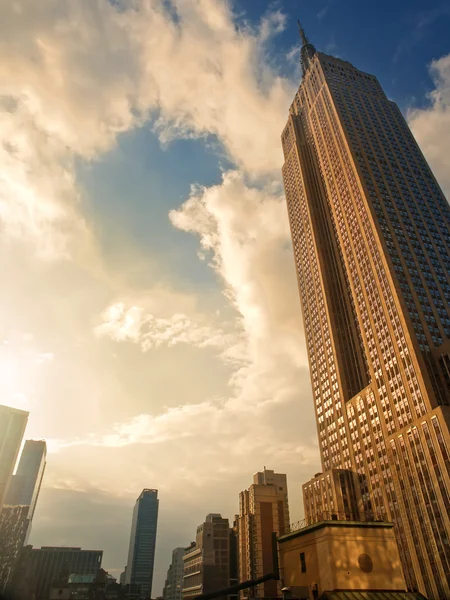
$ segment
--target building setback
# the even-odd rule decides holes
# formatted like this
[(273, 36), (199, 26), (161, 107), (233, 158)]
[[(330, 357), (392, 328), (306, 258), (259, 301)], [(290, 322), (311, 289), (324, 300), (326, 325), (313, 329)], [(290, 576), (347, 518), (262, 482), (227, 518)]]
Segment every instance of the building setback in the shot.
[(29, 413), (21, 410), (15, 409), (11, 407), (0, 405), (0, 511), (2, 509), (5, 497), (13, 472), (19, 452)]
[[(258, 578), (273, 572), (273, 555), (272, 534), (282, 535), (288, 531), (289, 525), (289, 507), (288, 500), (287, 479), (285, 474), (278, 474), (264, 467), (264, 471), (254, 474), (253, 483), (247, 490), (240, 493), (239, 500), (239, 514), (237, 518), (236, 527), (238, 542), (239, 578), (240, 582)], [(271, 580), (252, 588), (241, 591), (241, 598), (255, 597), (274, 598), (281, 596), (281, 589), (277, 581)]]
[(158, 491), (155, 489), (144, 489), (138, 498), (133, 511), (132, 526), (131, 531), (127, 566), (125, 579), (127, 584), (140, 586), (140, 598), (151, 598), (155, 551), (157, 527), (159, 500), (158, 499)]
[(323, 472), (338, 468), (354, 471), (358, 476), (364, 513), (369, 518), (393, 522), (408, 589), (418, 589), (430, 599), (450, 598), (450, 481), (449, 477), (450, 333), (450, 208), (398, 107), (387, 98), (376, 78), (355, 68), (348, 62), (317, 52), (301, 29), (303, 78), (290, 110), (288, 122), (282, 134), (284, 158), (283, 174), (306, 336)]

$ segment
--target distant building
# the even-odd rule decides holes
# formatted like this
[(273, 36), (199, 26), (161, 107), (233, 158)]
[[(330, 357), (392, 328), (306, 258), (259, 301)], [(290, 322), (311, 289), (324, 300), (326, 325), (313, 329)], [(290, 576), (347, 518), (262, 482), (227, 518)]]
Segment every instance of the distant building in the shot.
[(2, 509), (5, 497), (16, 462), (19, 452), (29, 413), (25, 411), (19, 410), (8, 406), (0, 405), (0, 510)]
[[(228, 519), (222, 518), (220, 514), (208, 514), (204, 523), (197, 528), (196, 540), (186, 549), (183, 557), (184, 563), (182, 598), (185, 600), (230, 586), (230, 531)], [(224, 600), (228, 597), (221, 597)]]
[[(238, 532), (236, 521), (235, 521), (232, 528), (229, 531), (229, 585), (231, 586), (235, 585), (239, 583), (238, 553), (238, 539), (237, 530)], [(237, 600), (238, 596), (237, 592), (229, 595), (229, 600)]]
[(128, 557), (126, 576), (126, 584), (137, 585), (140, 587), (140, 598), (151, 598), (155, 551), (157, 527), (159, 500), (158, 499), (158, 491), (155, 489), (144, 489), (138, 498), (134, 507)]
[(392, 523), (337, 520), (325, 520), (309, 524), (307, 519), (291, 527), (293, 531), (278, 538), (281, 575), (284, 597), (300, 600), (314, 600), (320, 598), (324, 600), (345, 600), (351, 598), (370, 598), (374, 600), (395, 600), (399, 598), (406, 600), (424, 600), (423, 596), (406, 593), (406, 586)]
[(22, 451), (17, 469), (16, 474), (12, 476), (4, 501), (5, 505), (15, 506), (20, 505), (22, 506), (27, 505), (29, 508), (27, 516), (28, 524), (26, 534), (22, 544), (27, 543), (30, 533), (32, 520), (35, 510), (45, 470), (47, 449), (45, 441), (26, 440)]
[(184, 563), (183, 562), (183, 557), (185, 549), (180, 547), (173, 550), (172, 555), (172, 560), (168, 570), (164, 588), (163, 591), (163, 596), (164, 600), (181, 600), (182, 596), (183, 570)]
[(103, 569), (99, 569), (95, 575), (80, 575), (74, 574), (60, 578), (54, 581), (50, 590), (49, 600), (118, 600), (122, 598), (126, 598), (125, 592), (115, 578), (113, 577)]
[(127, 567), (125, 566), (124, 570), (120, 575), (119, 581), (121, 585), (125, 585), (126, 581), (126, 577)]
[(34, 596), (35, 600), (49, 600), (50, 590), (54, 582), (68, 579), (69, 575), (96, 575), (101, 567), (103, 551), (99, 550), (84, 550), (80, 548), (66, 547), (41, 547), (40, 549), (27, 546), (22, 548), (12, 582), (12, 591), (24, 597), (30, 597)]
[[(248, 489), (240, 493), (239, 502), (239, 515), (235, 526), (238, 536), (239, 580), (244, 581), (258, 578), (274, 571), (272, 532), (282, 536), (289, 529), (289, 507), (288, 500), (287, 479), (285, 474), (277, 474), (265, 468), (263, 472), (259, 472), (254, 475), (254, 482)], [(281, 586), (275, 581), (268, 581), (255, 587), (241, 592), (241, 598), (255, 597), (272, 598), (281, 596)]]

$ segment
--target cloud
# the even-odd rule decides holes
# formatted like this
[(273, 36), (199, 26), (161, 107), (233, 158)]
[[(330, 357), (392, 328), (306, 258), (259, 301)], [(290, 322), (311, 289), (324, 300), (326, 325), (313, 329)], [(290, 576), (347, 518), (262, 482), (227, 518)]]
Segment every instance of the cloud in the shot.
[[(158, 118), (154, 127), (164, 142), (177, 137), (204, 136), (217, 136), (231, 160), (244, 169), (256, 173), (273, 172), (281, 162), (280, 144), (276, 143), (283, 125), (283, 119), (293, 95), (294, 87), (271, 68), (266, 51), (267, 41), (284, 28), (284, 16), (278, 12), (271, 13), (257, 27), (246, 24), (240, 27), (236, 25), (229, 3), (213, 0), (202, 0), (202, 2), (172, 2), (177, 18), (176, 22), (170, 19), (169, 11), (156, 1), (142, 4), (142, 19), (135, 19), (130, 15), (127, 22), (130, 32), (140, 49), (139, 53), (144, 77), (141, 89), (141, 103), (158, 109)], [(148, 36), (148, 30), (158, 31), (158, 36)], [(254, 144), (256, 132), (259, 142)]]
[(3, 18), (0, 27), (0, 76), (2, 83), (0, 106), (0, 157), (2, 161), (2, 176), (0, 180), (0, 215), (3, 232), (13, 238), (31, 242), (42, 257), (72, 256), (91, 243), (88, 225), (79, 208), (81, 196), (74, 174), (74, 157), (91, 158), (111, 146), (117, 133), (128, 129), (134, 121), (129, 98), (132, 93), (132, 82), (123, 59), (124, 38), (117, 11), (107, 2), (90, 3), (89, 7), (75, 0), (62, 3), (52, 0), (36, 4), (29, 0), (10, 2), (0, 2)]
[(303, 349), (301, 318), (296, 287), (289, 231), (284, 196), (278, 178), (273, 178), (259, 187), (249, 184), (242, 172), (232, 171), (224, 174), (222, 184), (208, 188), (194, 187), (189, 198), (180, 208), (169, 213), (174, 226), (198, 236), (202, 248), (211, 254), (211, 265), (220, 276), (225, 285), (227, 296), (241, 316), (243, 327), (248, 336), (251, 353), (255, 360), (278, 349), (286, 355), (286, 362), (297, 367), (306, 364), (306, 356)]
[[(18, 341), (0, 359), (0, 372), (8, 373), (5, 392), (25, 395), (31, 411), (28, 435), (48, 438), (51, 452), (31, 542), (38, 544), (61, 544), (112, 547), (123, 542), (124, 537), (110, 538), (119, 509), (114, 500), (125, 497), (130, 506), (142, 487), (159, 487), (171, 515), (189, 512), (189, 532), (216, 506), (230, 517), (236, 508), (237, 493), (251, 482), (251, 474), (265, 464), (291, 475), (294, 516), (300, 516), (300, 483), (317, 467), (317, 444), (290, 238), (280, 177), (281, 157), (280, 135), (296, 85), (277, 73), (270, 60), (270, 39), (284, 28), (284, 15), (274, 11), (256, 24), (236, 20), (229, 2), (218, 0), (141, 0), (132, 3), (108, 2), (0, 0), (3, 18), (0, 27), (0, 76), (2, 83), (0, 150), (5, 167), (0, 175), (1, 265), (4, 278), (0, 299), (7, 340), (12, 329), (31, 333), (26, 351)], [(169, 273), (164, 283), (157, 279), (142, 292), (127, 286), (123, 272), (133, 268), (135, 255), (115, 270), (105, 271), (96, 232), (103, 219), (95, 220), (85, 208), (96, 198), (86, 198), (77, 176), (77, 164), (106, 160), (119, 135), (139, 127), (150, 127), (169, 150), (172, 139), (195, 138), (207, 140), (234, 165), (217, 184), (207, 188), (193, 181), (190, 195), (169, 217), (180, 237), (195, 236), (206, 268), (212, 268), (216, 277), (215, 299), (202, 297), (203, 287), (186, 294), (176, 276)], [(180, 542), (169, 519), (163, 523), (161, 565)], [(67, 505), (58, 512), (54, 527), (48, 519), (54, 512), (53, 491)], [(119, 568), (125, 559), (126, 546), (119, 557), (117, 552), (107, 567)], [(99, 503), (107, 517), (96, 531)], [(135, 211), (132, 193), (123, 199)]]
[[(279, 12), (271, 12), (256, 27), (246, 23), (237, 28), (229, 3), (218, 0), (183, 1), (141, 0), (128, 7), (102, 0), (88, 4), (72, 0), (63, 3), (53, 0), (37, 4), (31, 0), (3, 1), (1, 5), (3, 17), (0, 27), (0, 76), (2, 80), (0, 152), (5, 168), (0, 183), (0, 215), (4, 231), (15, 239), (31, 241), (43, 257), (70, 256), (82, 249), (92, 252), (91, 228), (80, 210), (82, 195), (75, 178), (75, 159), (92, 160), (112, 147), (120, 133), (141, 125), (150, 118), (163, 143), (177, 137), (216, 136), (231, 159), (245, 170), (258, 173), (276, 170), (282, 160), (278, 137), (294, 87), (271, 68), (266, 51), (268, 40), (284, 28), (284, 16)], [(254, 143), (256, 130), (259, 142)]]
[(182, 313), (176, 313), (167, 318), (156, 317), (147, 313), (140, 307), (134, 306), (126, 308), (124, 303), (116, 302), (107, 308), (102, 315), (103, 323), (95, 327), (94, 332), (99, 336), (108, 336), (115, 341), (129, 341), (140, 344), (143, 351), (166, 346), (170, 347), (181, 343), (191, 345), (200, 348), (212, 348), (225, 349), (237, 343), (237, 336), (231, 333), (225, 333), (222, 329), (216, 328), (208, 324), (203, 324)]
[(450, 54), (432, 62), (430, 66), (430, 71), (434, 84), (434, 88), (428, 95), (429, 103), (427, 107), (410, 109), (407, 114), (407, 120), (423, 152), (448, 198), (450, 198), (450, 175), (448, 167), (448, 157), (450, 153), (450, 135), (446, 134), (450, 129)]
[(317, 12), (317, 17), (320, 21), (324, 19), (327, 15), (333, 3), (333, 0), (328, 0), (328, 1), (318, 13)]

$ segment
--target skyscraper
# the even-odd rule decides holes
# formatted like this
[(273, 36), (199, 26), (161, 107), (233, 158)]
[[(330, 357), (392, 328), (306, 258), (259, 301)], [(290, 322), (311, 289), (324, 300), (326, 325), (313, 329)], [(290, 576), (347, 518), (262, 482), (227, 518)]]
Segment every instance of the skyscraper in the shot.
[(154, 564), (157, 526), (159, 499), (158, 501), (158, 491), (154, 489), (144, 489), (138, 498), (133, 511), (132, 526), (131, 531), (127, 566), (126, 571), (126, 584), (140, 585), (140, 598), (151, 598), (151, 594)]
[(5, 496), (15, 465), (20, 448), (28, 417), (28, 412), (16, 409), (6, 406), (0, 405), (0, 512), (4, 502)]
[[(239, 514), (236, 525), (238, 539), (239, 577), (241, 582), (251, 579), (255, 579), (273, 572), (273, 556), (272, 533), (282, 535), (288, 531), (289, 523), (289, 513), (287, 479), (285, 474), (278, 474), (264, 467), (263, 472), (256, 473), (253, 478), (253, 484), (246, 490), (240, 493), (239, 500)], [(276, 598), (281, 596), (281, 588), (278, 581), (272, 580), (241, 592), (241, 598), (255, 597), (268, 598)]]
[(30, 533), (32, 520), (40, 490), (45, 469), (47, 449), (45, 441), (27, 440), (22, 451), (17, 469), (16, 474), (12, 476), (5, 498), (5, 504), (10, 505), (27, 505), (29, 508), (27, 516), (28, 522), (27, 532), (25, 542), (26, 543)]
[(316, 51), (301, 29), (303, 77), (282, 136), (284, 158), (283, 175), (301, 299), (323, 470), (346, 469), (358, 473), (363, 509), (369, 517), (393, 520), (407, 583), (432, 598), (450, 598), (450, 484), (449, 433), (450, 405), (450, 208), (398, 107), (387, 98), (376, 78), (353, 67), (350, 63)]

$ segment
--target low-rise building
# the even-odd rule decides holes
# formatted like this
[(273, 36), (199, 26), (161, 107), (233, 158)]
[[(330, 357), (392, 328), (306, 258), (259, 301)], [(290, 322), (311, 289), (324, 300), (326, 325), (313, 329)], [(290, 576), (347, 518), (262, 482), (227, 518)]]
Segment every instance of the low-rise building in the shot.
[(350, 470), (342, 469), (332, 469), (324, 473), (318, 473), (309, 481), (302, 485), (305, 516), (310, 522), (326, 520), (333, 514), (350, 518), (358, 518), (364, 511), (360, 488), (358, 481), (358, 474)]
[(309, 523), (305, 520), (290, 527), (291, 531), (278, 539), (280, 566), (284, 597), (305, 600), (327, 599), (338, 600), (356, 597), (387, 600), (401, 597), (405, 600), (424, 597), (416, 593), (408, 594), (392, 523), (367, 521), (337, 520), (333, 519)]

